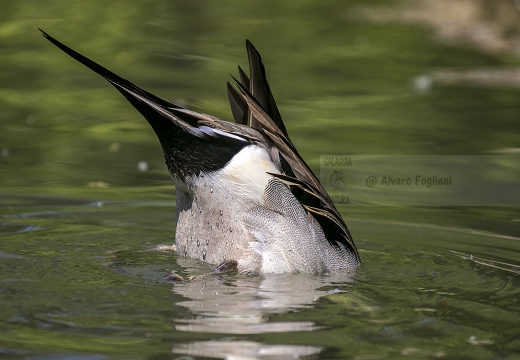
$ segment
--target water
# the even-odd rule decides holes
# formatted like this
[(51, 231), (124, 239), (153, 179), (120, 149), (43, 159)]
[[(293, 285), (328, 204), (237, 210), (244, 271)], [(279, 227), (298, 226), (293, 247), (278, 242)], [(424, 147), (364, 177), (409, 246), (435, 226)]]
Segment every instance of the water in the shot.
[[(520, 62), (510, 51), (494, 52), (481, 45), (435, 41), (429, 28), (400, 21), (376, 21), (360, 15), (367, 8), (375, 18), (381, 2), (330, 2), (296, 5), (280, 1), (230, 6), (223, 2), (132, 2), (132, 7), (95, 1), (84, 5), (56, 2), (44, 8), (29, 0), (6, 5), (0, 16), (1, 49), (0, 172), (0, 357), (12, 359), (144, 359), (268, 358), (379, 359), (405, 358), (512, 359), (520, 357), (520, 247), (518, 206), (383, 206), (374, 198), (371, 206), (339, 205), (359, 249), (364, 264), (354, 279), (312, 275), (203, 276), (212, 266), (181, 258), (171, 251), (152, 251), (157, 245), (174, 243), (175, 197), (158, 142), (149, 126), (112, 88), (45, 42), (36, 29), (40, 28), (147, 89), (194, 109), (229, 119), (225, 85), (237, 63), (245, 64), (244, 38), (250, 38), (262, 53), (272, 88), (294, 143), (314, 170), (319, 172), (321, 155), (467, 155), (514, 154), (518, 147), (519, 89), (510, 82), (477, 83), (468, 78), (446, 83), (445, 71), (514, 69)], [(513, 164), (510, 172), (481, 172), (500, 186), (511, 186), (519, 169)], [(161, 279), (172, 270), (192, 281), (173, 285)], [(385, 14), (402, 11), (390, 4)]]

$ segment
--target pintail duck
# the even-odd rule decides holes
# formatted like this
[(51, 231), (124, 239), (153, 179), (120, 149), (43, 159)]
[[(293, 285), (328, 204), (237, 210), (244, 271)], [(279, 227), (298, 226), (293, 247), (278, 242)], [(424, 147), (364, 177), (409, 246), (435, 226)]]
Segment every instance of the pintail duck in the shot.
[(246, 41), (250, 72), (249, 76), (239, 67), (239, 80), (235, 79), (237, 90), (228, 82), (227, 87), (230, 104), (235, 123), (224, 121), (210, 115), (197, 113), (162, 99), (138, 87), (68, 47), (42, 31), (44, 37), (73, 58), (103, 77), (112, 85), (140, 112), (153, 128), (161, 144), (168, 169), (175, 185), (177, 206), (175, 244), (179, 256), (196, 258), (217, 266), (214, 271), (222, 271), (234, 267), (243, 273), (280, 273), (287, 272), (320, 273), (354, 270), (360, 263), (358, 252), (346, 225), (323, 186), (298, 153), (288, 134), (268, 84), (265, 71), (260, 55), (250, 41)]

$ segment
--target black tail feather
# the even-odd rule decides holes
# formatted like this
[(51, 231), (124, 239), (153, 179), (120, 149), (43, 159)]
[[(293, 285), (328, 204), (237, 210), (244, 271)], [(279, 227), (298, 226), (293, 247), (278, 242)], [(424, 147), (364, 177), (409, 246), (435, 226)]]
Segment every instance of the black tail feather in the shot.
[(138, 87), (129, 81), (121, 77), (86, 57), (65, 45), (54, 38), (41, 29), (38, 29), (42, 32), (43, 36), (60, 49), (76, 60), (89, 68), (103, 77), (117, 88), (122, 87), (130, 90), (162, 106), (172, 108), (182, 108), (177, 105), (164, 100)]

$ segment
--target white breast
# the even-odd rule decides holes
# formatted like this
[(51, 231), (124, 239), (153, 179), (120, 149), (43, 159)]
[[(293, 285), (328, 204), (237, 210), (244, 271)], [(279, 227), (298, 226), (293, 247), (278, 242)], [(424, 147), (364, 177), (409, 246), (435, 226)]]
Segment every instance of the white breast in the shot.
[(216, 172), (210, 176), (214, 186), (222, 186), (232, 190), (236, 197), (234, 200), (249, 201), (260, 203), (268, 181), (273, 177), (267, 173), (280, 173), (280, 170), (275, 166), (265, 148), (255, 145), (251, 145), (244, 148), (230, 160), (230, 161), (223, 169)]

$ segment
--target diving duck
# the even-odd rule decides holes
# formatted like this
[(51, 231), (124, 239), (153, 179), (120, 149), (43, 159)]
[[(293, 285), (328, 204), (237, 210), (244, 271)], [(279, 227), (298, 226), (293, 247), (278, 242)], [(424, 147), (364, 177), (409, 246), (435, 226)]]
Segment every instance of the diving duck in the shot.
[(68, 47), (40, 29), (44, 37), (67, 54), (103, 77), (113, 86), (143, 115), (155, 132), (162, 147), (167, 167), (176, 188), (176, 226), (175, 241), (177, 256), (194, 258), (216, 265), (214, 272), (234, 269), (247, 274), (298, 272), (308, 273), (348, 272), (360, 266), (359, 255), (347, 226), (321, 183), (299, 154), (290, 139), (267, 81), (266, 74), (260, 55), (250, 41), (245, 40), (249, 62), (249, 76), (238, 66), (239, 80), (235, 79), (236, 89), (228, 81), (227, 88), (230, 105), (235, 122), (224, 121), (212, 116), (192, 111), (153, 95)]

